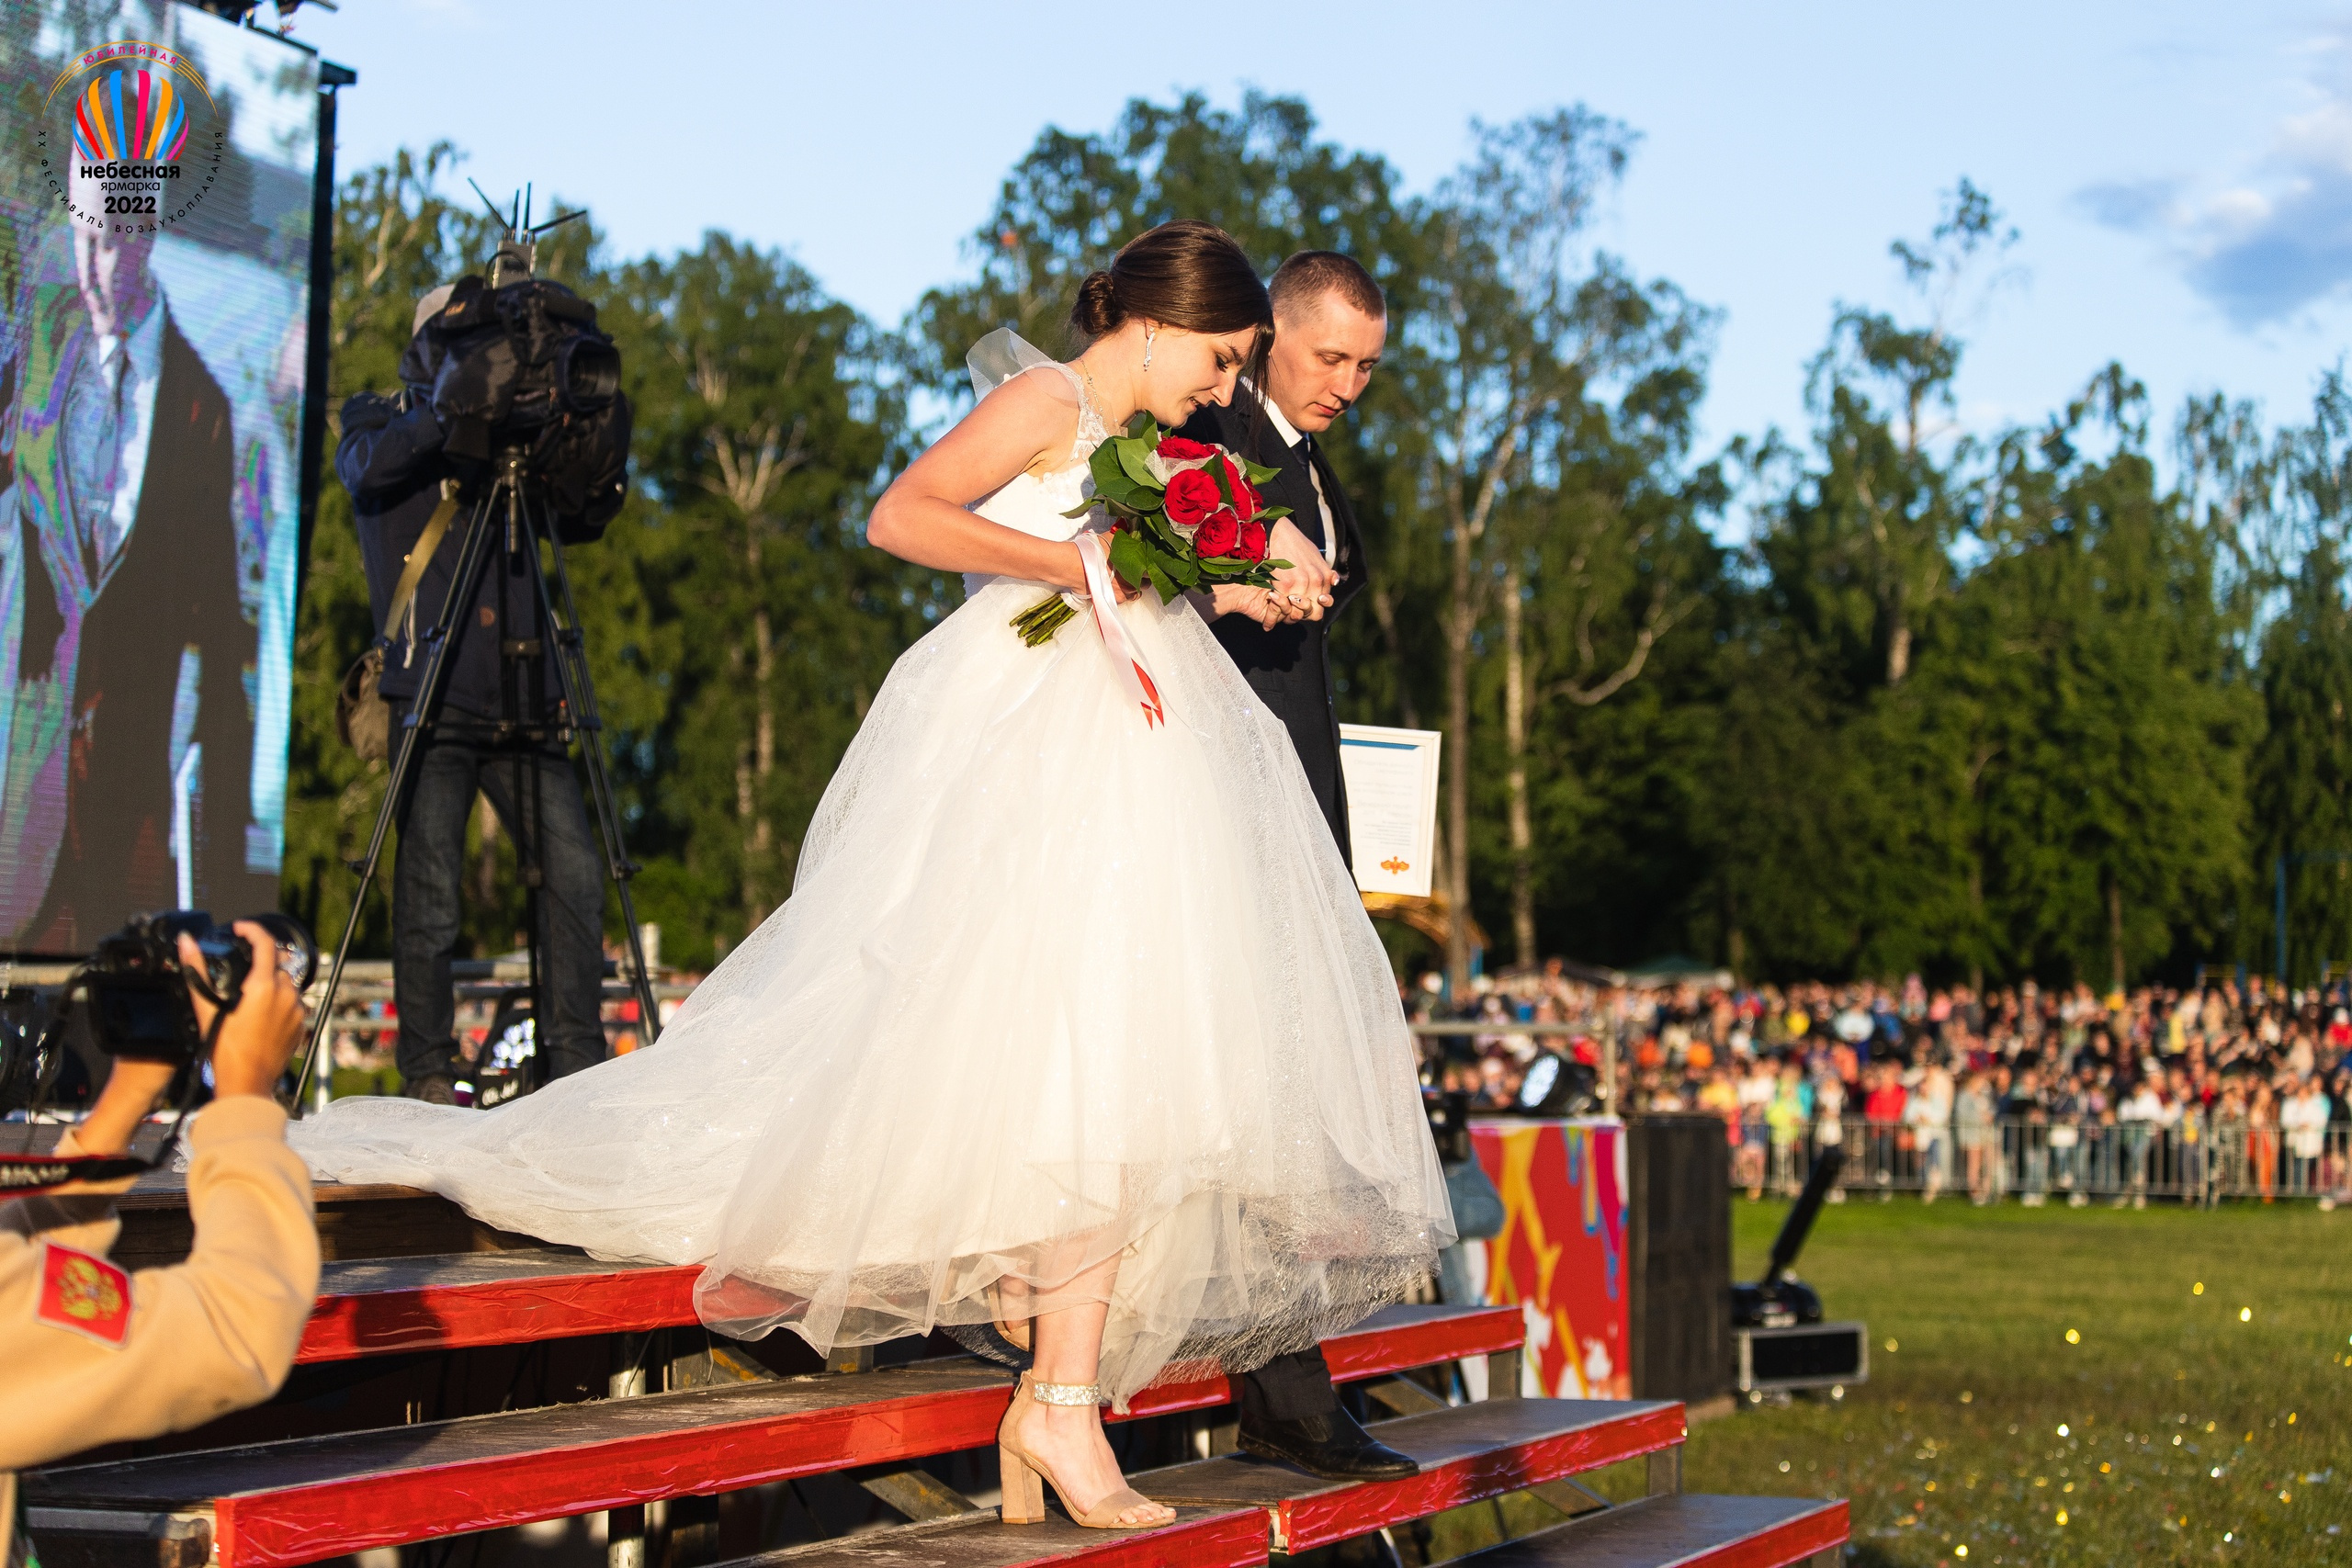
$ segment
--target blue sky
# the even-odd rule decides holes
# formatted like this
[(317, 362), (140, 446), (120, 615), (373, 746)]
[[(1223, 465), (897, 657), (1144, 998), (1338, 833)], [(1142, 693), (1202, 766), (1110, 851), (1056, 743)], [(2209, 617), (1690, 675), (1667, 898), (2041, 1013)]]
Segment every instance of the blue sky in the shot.
[(1725, 311), (1704, 417), (1708, 440), (1804, 423), (1803, 372), (1838, 303), (1905, 304), (1889, 240), (1924, 234), (1961, 175), (1986, 188), (2021, 232), (2007, 282), (1963, 299), (1960, 423), (1976, 430), (2041, 417), (2115, 357), (2149, 384), (2164, 427), (2189, 392), (2260, 398), (2274, 419), (2301, 416), (2318, 376), (2352, 344), (2352, 5), (1984, 0), (1968, 6), (1870, 4), (1237, 5), (1210, 0), (1157, 10), (1098, 6), (617, 4), (598, 0), (344, 0), (340, 15), (304, 8), (297, 36), (360, 73), (343, 100), (339, 158), (343, 170), (446, 136), (471, 153), (465, 169), (495, 193), (529, 180), (589, 206), (620, 254), (673, 249), (715, 226), (787, 250), (839, 296), (893, 325), (925, 286), (956, 276), (1004, 173), (1044, 127), (1105, 129), (1127, 98), (1198, 88), (1230, 105), (1247, 86), (1305, 96), (1332, 141), (1385, 153), (1422, 191), (1459, 163), (1473, 116), (1497, 122), (1579, 99), (1643, 133), (1628, 179), (1594, 230), (1597, 243)]

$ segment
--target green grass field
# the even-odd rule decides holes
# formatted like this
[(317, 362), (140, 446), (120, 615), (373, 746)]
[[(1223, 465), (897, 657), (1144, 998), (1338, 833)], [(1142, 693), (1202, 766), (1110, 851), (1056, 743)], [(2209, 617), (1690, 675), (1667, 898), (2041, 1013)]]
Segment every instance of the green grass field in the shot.
[[(2308, 1205), (2198, 1212), (1987, 1208), (1905, 1198), (1826, 1209), (1799, 1265), (1833, 1317), (1864, 1319), (1871, 1338), (1871, 1381), (1844, 1398), (1745, 1410), (1695, 1427), (1687, 1450), (1686, 1484), (1691, 1491), (1842, 1496), (1852, 1503), (1856, 1563), (1889, 1568), (2204, 1563), (2352, 1564), (2352, 1211), (2323, 1215)], [(1736, 1201), (1736, 1270), (1746, 1279), (1758, 1272), (1786, 1205)], [(1515, 1533), (1556, 1517), (1521, 1497), (1507, 1511)], [(1493, 1510), (1447, 1519), (1463, 1540), (1492, 1529)], [(1600, 1480), (1610, 1495), (1639, 1495), (1634, 1466)]]
[[(1871, 1381), (1844, 1399), (1747, 1411), (1701, 1427), (1688, 1447), (1688, 1483), (1692, 1490), (1835, 1495), (1852, 1500), (1858, 1562), (1890, 1564), (2352, 1563), (2352, 1214), (2321, 1214), (2307, 1205), (2199, 1211), (1989, 1207), (1902, 1199), (1826, 1209), (1799, 1266), (1835, 1317), (1860, 1317), (1871, 1327)], [(1736, 1268), (1743, 1279), (1758, 1272), (1786, 1207), (1736, 1202)]]

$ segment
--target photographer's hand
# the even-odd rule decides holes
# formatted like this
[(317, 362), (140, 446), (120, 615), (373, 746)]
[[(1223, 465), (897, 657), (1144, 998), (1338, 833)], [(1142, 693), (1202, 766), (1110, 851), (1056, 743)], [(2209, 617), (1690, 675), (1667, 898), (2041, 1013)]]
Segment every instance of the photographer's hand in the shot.
[(119, 1058), (114, 1061), (107, 1082), (88, 1114), (72, 1130), (73, 1149), (82, 1155), (111, 1156), (127, 1151), (137, 1128), (169, 1085), (175, 1066), (168, 1062)]
[[(215, 1096), (252, 1095), (274, 1099), (276, 1086), (300, 1035), (303, 1014), (301, 998), (281, 967), (278, 950), (266, 930), (252, 921), (238, 921), (233, 928), (250, 945), (254, 958), (238, 1004), (222, 1021), (212, 1058)], [(189, 975), (201, 973), (201, 956), (190, 937), (180, 937), (181, 959)], [(210, 1031), (217, 1010), (190, 986), (199, 1028)]]

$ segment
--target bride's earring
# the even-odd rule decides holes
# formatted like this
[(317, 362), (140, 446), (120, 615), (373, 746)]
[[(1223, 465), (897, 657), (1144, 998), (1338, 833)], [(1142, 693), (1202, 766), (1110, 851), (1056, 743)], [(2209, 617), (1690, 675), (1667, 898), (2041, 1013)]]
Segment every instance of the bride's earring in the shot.
[(1156, 328), (1148, 326), (1146, 353), (1143, 358), (1142, 368), (1148, 372), (1151, 364), (1153, 344), (1156, 333)]

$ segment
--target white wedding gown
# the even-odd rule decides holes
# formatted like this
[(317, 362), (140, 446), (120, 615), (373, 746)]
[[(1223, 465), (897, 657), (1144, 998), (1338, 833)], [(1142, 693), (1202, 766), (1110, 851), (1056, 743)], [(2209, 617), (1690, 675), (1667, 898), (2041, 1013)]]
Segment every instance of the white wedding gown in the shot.
[[(1033, 1287), (1032, 1311), (1067, 1304), (1079, 1269), (1118, 1255), (1101, 1379), (1122, 1404), (1173, 1361), (1214, 1357), (1236, 1371), (1309, 1344), (1396, 1297), (1453, 1236), (1451, 1213), (1419, 1099), (1415, 1057), (1388, 964), (1289, 742), (1193, 609), (1147, 593), (1116, 612), (1157, 678), (1167, 724), (1153, 728), (1125, 695), (1090, 615), (1031, 649), (1007, 623), (1043, 594), (1037, 583), (972, 579), (967, 603), (898, 660), (807, 831), (792, 897), (704, 981), (655, 1046), (607, 1062), (487, 1113), (390, 1099), (346, 1099), (295, 1127), (292, 1143), (322, 1179), (433, 1188), (488, 1223), (612, 1258), (705, 1264), (695, 1302), (709, 1327), (743, 1338), (787, 1325), (820, 1349), (989, 1323), (1008, 1276)], [(1102, 427), (1082, 397), (1072, 466), (1046, 478), (1019, 476), (974, 510), (1043, 538), (1069, 539)]]

